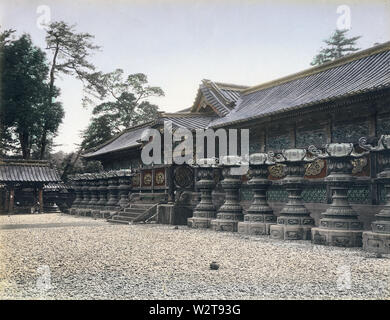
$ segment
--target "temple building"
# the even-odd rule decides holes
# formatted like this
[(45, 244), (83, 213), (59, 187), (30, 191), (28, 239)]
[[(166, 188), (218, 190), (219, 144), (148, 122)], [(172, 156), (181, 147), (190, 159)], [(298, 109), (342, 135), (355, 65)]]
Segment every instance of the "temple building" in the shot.
[[(184, 111), (175, 113), (161, 113), (157, 120), (127, 129), (94, 150), (90, 150), (82, 156), (86, 159), (100, 160), (106, 170), (140, 167), (140, 149), (142, 145), (140, 139), (144, 130), (148, 128), (161, 128), (165, 120), (171, 120), (174, 127), (183, 127), (193, 130), (199, 128), (250, 128), (250, 152), (256, 152), (272, 150), (277, 151), (288, 148), (306, 147), (312, 144), (319, 146), (332, 142), (357, 142), (360, 137), (384, 134), (390, 130), (389, 88), (390, 68), (390, 43), (385, 43), (297, 73), (253, 87), (235, 85), (203, 80), (200, 85), (193, 105)], [(369, 176), (369, 171), (364, 171), (362, 175)]]
[(48, 161), (32, 160), (8, 159), (0, 159), (0, 213), (6, 213), (10, 214), (17, 213), (53, 212), (58, 211), (57, 203), (62, 202), (59, 198), (59, 191), (63, 189), (66, 193), (66, 187), (62, 182), (56, 169), (49, 166)]
[[(378, 161), (376, 152), (367, 152), (358, 157), (351, 156), (352, 149), (359, 151), (359, 138), (379, 139), (382, 135), (390, 135), (390, 41), (312, 68), (272, 81), (251, 87), (203, 80), (198, 89), (193, 105), (184, 110), (174, 113), (161, 113), (157, 119), (125, 130), (107, 142), (83, 154), (84, 159), (101, 161), (104, 168), (111, 176), (75, 177), (76, 185), (84, 185), (89, 178), (101, 187), (90, 187), (92, 193), (108, 184), (108, 193), (112, 203), (119, 200), (118, 192), (115, 195), (115, 185), (126, 182), (115, 182), (111, 173), (130, 169), (133, 173), (130, 183), (130, 208), (121, 207), (123, 220), (132, 221), (131, 214), (140, 213), (140, 204), (132, 206), (133, 196), (138, 195), (138, 200), (149, 194), (165, 194), (168, 202), (175, 202), (181, 208), (175, 212), (191, 217), (194, 211), (182, 209), (196, 206), (200, 199), (198, 187), (203, 185), (201, 206), (210, 208), (214, 203), (217, 211), (226, 197), (223, 188), (230, 190), (229, 199), (235, 199), (234, 188), (239, 188), (239, 202), (246, 211), (254, 197), (254, 191), (245, 174), (240, 181), (234, 181), (234, 187), (223, 187), (221, 172), (212, 173), (215, 184), (212, 191), (212, 204), (208, 189), (212, 184), (208, 173), (202, 169), (187, 165), (143, 165), (140, 157), (143, 144), (141, 138), (146, 129), (154, 128), (163, 131), (164, 121), (172, 121), (173, 128), (202, 129), (249, 129), (250, 154), (271, 152), (276, 153), (289, 149), (307, 149), (310, 145), (320, 149), (330, 144), (342, 143), (348, 152), (343, 163), (333, 155), (305, 163), (300, 161), (300, 167), (304, 166), (303, 181), (296, 189), (302, 188), (302, 200), (304, 204), (306, 221), (310, 226), (319, 225), (322, 214), (335, 202), (333, 190), (338, 188), (345, 207), (351, 204), (353, 209), (347, 209), (358, 214), (360, 221), (350, 224), (368, 231), (375, 215), (385, 204), (385, 187), (376, 178), (386, 162)], [(265, 177), (264, 168), (260, 166), (262, 183), (266, 180), (272, 182), (266, 192), (266, 199), (276, 216), (291, 209), (292, 205), (286, 209), (286, 202), (293, 201), (295, 194), (286, 188), (286, 175), (300, 169), (296, 162), (293, 167), (286, 161), (268, 166)], [(347, 186), (325, 179), (331, 174), (338, 176), (334, 164), (345, 165), (345, 176), (352, 177)], [(87, 187), (77, 187), (80, 193), (75, 205), (84, 208), (97, 199), (90, 200)], [(159, 200), (161, 206), (155, 210), (160, 217), (173, 210)], [(264, 204), (265, 196), (259, 193), (255, 195), (257, 204)], [(344, 243), (348, 246), (354, 246), (347, 235), (337, 243)], [(321, 241), (328, 241), (321, 228), (316, 234)], [(211, 183), (196, 183), (204, 178)], [(170, 222), (180, 220), (168, 215)], [(257, 181), (251, 184), (264, 187)], [(347, 220), (338, 225), (349, 225)], [(225, 208), (221, 215), (227, 215)], [(352, 165), (349, 173), (349, 160)], [(276, 223), (283, 223), (283, 218)], [(236, 215), (242, 220), (244, 216)]]

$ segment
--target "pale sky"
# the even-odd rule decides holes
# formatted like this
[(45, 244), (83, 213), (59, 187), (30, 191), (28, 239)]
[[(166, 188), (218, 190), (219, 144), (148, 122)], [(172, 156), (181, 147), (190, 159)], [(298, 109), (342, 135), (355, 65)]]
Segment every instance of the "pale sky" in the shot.
[[(102, 50), (91, 58), (97, 69), (106, 72), (121, 68), (128, 74), (141, 72), (146, 74), (151, 85), (159, 86), (165, 91), (166, 97), (151, 100), (163, 111), (173, 112), (192, 106), (201, 79), (247, 85), (255, 85), (308, 68), (313, 57), (323, 44), (322, 40), (327, 39), (336, 28), (340, 15), (336, 9), (341, 5), (349, 5), (351, 16), (350, 36), (364, 36), (357, 42), (360, 48), (365, 49), (377, 42), (381, 43), (390, 40), (390, 0), (374, 1), (280, 1), (242, 0), (238, 1), (196, 0), (142, 0), (81, 1), (49, 0), (0, 0), (0, 24), (2, 28), (14, 28), (20, 34), (24, 32), (30, 33), (35, 44), (43, 48), (45, 32), (36, 25), (41, 13), (36, 10), (41, 4), (50, 7), (51, 21), (61, 20), (77, 25), (77, 31), (92, 33), (95, 37), (95, 43), (102, 46)], [(66, 114), (55, 143), (59, 145), (55, 150), (72, 151), (80, 141), (79, 132), (87, 127), (91, 114), (91, 109), (84, 109), (81, 104), (82, 88), (80, 81), (66, 77), (57, 82)]]

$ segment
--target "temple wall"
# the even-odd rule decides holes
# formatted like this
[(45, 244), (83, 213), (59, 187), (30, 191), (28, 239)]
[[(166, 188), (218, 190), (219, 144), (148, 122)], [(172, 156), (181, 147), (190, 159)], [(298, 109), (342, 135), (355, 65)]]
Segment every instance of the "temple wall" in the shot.
[(338, 107), (331, 111), (320, 112), (297, 116), (281, 120), (272, 120), (265, 122), (258, 121), (253, 125), (247, 126), (250, 130), (250, 152), (278, 151), (289, 148), (304, 148), (310, 145), (322, 146), (327, 143), (336, 142), (346, 142), (357, 143), (359, 138), (363, 136), (372, 136), (390, 133), (390, 98), (386, 97), (381, 100), (355, 103), (347, 107), (343, 107), (342, 112)]

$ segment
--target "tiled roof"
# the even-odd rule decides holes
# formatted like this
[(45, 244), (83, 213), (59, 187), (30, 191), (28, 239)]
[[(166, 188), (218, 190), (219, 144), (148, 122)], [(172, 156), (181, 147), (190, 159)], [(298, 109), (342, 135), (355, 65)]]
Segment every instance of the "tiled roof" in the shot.
[(247, 86), (242, 86), (217, 82), (213, 82), (209, 80), (202, 80), (195, 101), (191, 110), (195, 111), (202, 97), (205, 99), (206, 104), (212, 107), (216, 111), (219, 116), (224, 116), (228, 114), (234, 106), (236, 102), (240, 96), (241, 91), (248, 88)]
[(61, 180), (56, 169), (50, 168), (47, 162), (41, 161), (14, 160), (0, 160), (0, 181), (5, 183), (10, 182), (60, 182)]
[(116, 151), (127, 149), (141, 145), (140, 140), (144, 131), (151, 127), (147, 125), (142, 126), (128, 129), (123, 131), (117, 136), (113, 138), (107, 142), (100, 148), (95, 151), (84, 154), (83, 157), (90, 158), (88, 157), (93, 157)]
[(162, 113), (157, 120), (135, 128), (129, 128), (103, 145), (95, 151), (84, 154), (83, 157), (88, 158), (94, 157), (109, 153), (141, 146), (140, 140), (144, 132), (149, 129), (158, 124), (162, 124), (166, 121), (171, 121), (174, 128), (180, 127), (192, 130), (206, 128), (211, 121), (214, 120), (218, 116), (213, 115), (193, 113)]
[(321, 66), (312, 68), (299, 73), (262, 85), (244, 90), (241, 95), (241, 100), (231, 112), (224, 117), (213, 121), (209, 127), (217, 127), (281, 112), (332, 100), (346, 96), (376, 90), (390, 86), (390, 42), (339, 59)]
[[(177, 127), (184, 127), (192, 130), (201, 128), (225, 126), (234, 123), (262, 117), (337, 99), (343, 97), (390, 87), (390, 42), (372, 48), (358, 52), (325, 64), (267, 83), (253, 87), (249, 87), (203, 80), (200, 86), (194, 103), (189, 112), (185, 109), (177, 113), (162, 113), (156, 121), (152, 121), (146, 124), (128, 129), (104, 144), (98, 150), (82, 155), (87, 158), (134, 147), (142, 145), (138, 142), (144, 130), (152, 127), (157, 124), (162, 124), (164, 120), (169, 120)], [(216, 114), (201, 113), (198, 109), (202, 99), (215, 110)]]

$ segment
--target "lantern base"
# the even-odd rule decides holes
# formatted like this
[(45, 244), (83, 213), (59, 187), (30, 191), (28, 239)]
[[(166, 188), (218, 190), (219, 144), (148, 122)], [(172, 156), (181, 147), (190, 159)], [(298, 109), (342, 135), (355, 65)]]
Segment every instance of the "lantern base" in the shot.
[(270, 227), (276, 223), (255, 222), (245, 221), (243, 222), (239, 222), (238, 225), (238, 233), (246, 235), (269, 235), (270, 233)]
[(239, 221), (237, 220), (216, 219), (215, 219), (211, 221), (211, 228), (215, 231), (222, 231), (233, 232), (237, 232), (238, 228), (238, 225)]
[(288, 240), (310, 240), (311, 238), (311, 232), (312, 226), (296, 225), (291, 225), (275, 224), (270, 226), (270, 235), (271, 239)]
[(316, 227), (317, 228), (312, 228), (312, 240), (313, 244), (326, 245), (332, 246), (347, 247), (362, 247), (362, 236), (363, 230), (342, 230), (328, 229)]
[(390, 254), (390, 234), (382, 233), (378, 233), (370, 231), (365, 231), (367, 232), (363, 232), (363, 249), (369, 252), (371, 252), (383, 254)]
[(200, 228), (204, 229), (212, 227), (211, 226), (211, 222), (214, 218), (195, 217), (193, 217), (187, 219), (187, 223), (188, 227), (195, 228)]

